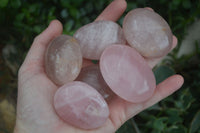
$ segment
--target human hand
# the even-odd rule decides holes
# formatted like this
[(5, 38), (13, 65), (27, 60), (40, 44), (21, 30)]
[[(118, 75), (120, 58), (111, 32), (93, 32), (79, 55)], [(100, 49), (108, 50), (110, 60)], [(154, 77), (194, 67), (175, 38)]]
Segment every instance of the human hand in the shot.
[[(58, 88), (47, 76), (44, 70), (44, 54), (48, 44), (52, 41), (51, 40), (62, 33), (62, 25), (59, 21), (55, 20), (50, 23), (47, 29), (34, 39), (34, 41), (28, 53), (26, 58), (19, 71), (18, 78), (18, 93), (17, 114), (17, 118), (16, 122), (15, 133), (75, 133), (73, 132), (82, 133), (103, 133), (110, 133), (114, 132), (126, 121), (140, 112), (158, 102), (171, 94), (181, 87), (183, 83), (183, 78), (179, 75), (175, 75), (170, 77), (158, 85), (154, 94), (148, 101), (141, 103), (134, 104), (126, 101), (115, 95), (108, 103), (110, 112), (109, 118), (103, 126), (99, 128), (91, 130), (83, 130), (72, 126), (65, 123), (59, 118), (54, 109), (53, 104), (53, 98), (55, 93)], [(126, 8), (126, 2), (123, 0), (115, 0), (104, 10), (96, 20), (108, 20), (115, 21), (119, 18)], [(159, 59), (153, 60), (147, 60), (148, 64), (152, 67), (157, 63)], [(173, 38), (173, 48), (177, 45), (177, 40), (175, 36)]]

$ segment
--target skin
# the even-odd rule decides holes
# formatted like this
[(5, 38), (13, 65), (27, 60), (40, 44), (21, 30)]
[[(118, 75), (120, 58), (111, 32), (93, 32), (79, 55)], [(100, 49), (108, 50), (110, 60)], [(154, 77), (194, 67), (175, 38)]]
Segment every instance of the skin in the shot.
[[(132, 117), (136, 115), (140, 112), (160, 101), (173, 93), (181, 87), (184, 81), (182, 76), (178, 75), (174, 75), (170, 77), (161, 83), (157, 85), (156, 90), (153, 96), (148, 100), (142, 103), (137, 103), (137, 104), (128, 102), (122, 99), (115, 95), (108, 103), (110, 112), (109, 118), (103, 126), (99, 128), (91, 130), (84, 130), (74, 127), (63, 122), (58, 116), (55, 112), (53, 104), (53, 98), (55, 93), (58, 88), (47, 76), (44, 70), (44, 54), (47, 47), (51, 40), (62, 33), (62, 24), (57, 20), (53, 20), (45, 30), (39, 35), (35, 38), (31, 47), (22, 65), (19, 70), (18, 77), (18, 91), (17, 114), (16, 124), (15, 128), (14, 133), (56, 133), (103, 133), (112, 133), (116, 131), (122, 124)], [(126, 8), (126, 0), (115, 0), (109, 5), (105, 9), (99, 16), (96, 20), (106, 20), (117, 21), (120, 16), (122, 15)], [(160, 59), (156, 59), (152, 60), (147, 60), (148, 64), (153, 68), (157, 64)], [(177, 45), (177, 40), (175, 36), (173, 38), (173, 48)], [(91, 65), (91, 62), (87, 60), (84, 64), (84, 66)]]

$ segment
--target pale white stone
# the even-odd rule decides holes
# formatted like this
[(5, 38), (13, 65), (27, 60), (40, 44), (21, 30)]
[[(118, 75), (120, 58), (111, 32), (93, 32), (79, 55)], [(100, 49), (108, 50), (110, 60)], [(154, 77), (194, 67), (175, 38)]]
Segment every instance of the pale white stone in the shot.
[(170, 50), (172, 46), (172, 35), (171, 30), (169, 26), (165, 20), (158, 14), (147, 9), (143, 8), (138, 8), (129, 12), (125, 17), (123, 23), (123, 29), (125, 37), (128, 43), (138, 51), (143, 56), (147, 58), (156, 58), (161, 57), (167, 54)]
[(78, 40), (81, 47), (81, 50), (84, 58), (91, 59), (99, 60), (100, 57), (103, 51), (106, 47), (115, 43), (124, 44), (125, 44), (126, 41), (124, 37), (123, 32), (121, 28), (117, 23), (110, 21), (102, 20), (104, 21), (96, 21), (92, 23), (86, 25), (80, 28), (74, 35), (74, 37)]

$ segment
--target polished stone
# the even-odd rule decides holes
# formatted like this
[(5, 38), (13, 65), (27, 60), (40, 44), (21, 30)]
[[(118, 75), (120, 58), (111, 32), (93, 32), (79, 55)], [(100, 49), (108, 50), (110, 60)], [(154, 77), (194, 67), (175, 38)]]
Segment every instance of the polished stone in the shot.
[(112, 90), (114, 92), (119, 96), (124, 99), (131, 102), (136, 103), (143, 102), (150, 98), (153, 94), (156, 87), (156, 83), (154, 75), (151, 69), (148, 65), (144, 59), (135, 49), (128, 46), (122, 45), (112, 45), (105, 49), (100, 59), (100, 69), (102, 73), (104, 79), (109, 86)]
[(156, 58), (161, 57), (167, 54), (171, 50), (172, 44), (172, 36), (173, 36), (170, 28), (166, 21), (158, 14), (152, 11), (145, 8), (138, 8), (129, 12), (125, 17), (123, 23), (123, 29), (125, 37), (128, 43), (138, 51), (143, 56), (147, 58)]
[(90, 85), (95, 89), (103, 96), (105, 100), (107, 100), (111, 99), (111, 98), (114, 94), (105, 82), (100, 71), (99, 65), (93, 65), (86, 67), (82, 68), (80, 73), (77, 79), (75, 80), (77, 81), (81, 81), (86, 83)]
[(82, 63), (82, 56), (79, 44), (77, 42), (73, 37), (65, 35), (61, 35), (57, 37), (49, 44), (49, 45), (46, 52), (45, 59), (45, 69), (46, 73), (51, 80), (58, 85), (62, 85), (68, 82), (70, 82), (74, 80), (78, 75), (81, 69)]
[(83, 52), (83, 57), (88, 59), (99, 60), (102, 53), (104, 49), (108, 46), (114, 44), (112, 43), (121, 44), (125, 44), (126, 42), (126, 41), (124, 37), (122, 29), (117, 23), (110, 21), (103, 20), (101, 21), (96, 21), (86, 25), (77, 30), (77, 31), (74, 35), (75, 38), (79, 41), (81, 48), (82, 54)]
[(101, 95), (92, 87), (85, 83), (78, 81), (73, 81), (73, 82), (65, 84), (65, 85), (58, 89), (54, 97), (54, 102), (55, 110), (62, 120), (70, 124), (79, 128), (88, 129), (92, 129), (97, 128), (103, 125), (106, 121), (109, 115), (109, 109), (107, 104)]

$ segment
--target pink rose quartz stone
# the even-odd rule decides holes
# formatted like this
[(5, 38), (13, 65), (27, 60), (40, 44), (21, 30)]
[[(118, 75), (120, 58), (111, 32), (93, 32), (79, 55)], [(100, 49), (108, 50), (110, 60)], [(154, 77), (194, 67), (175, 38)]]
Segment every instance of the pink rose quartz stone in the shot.
[(68, 82), (70, 82), (74, 80), (78, 75), (81, 69), (82, 63), (82, 56), (79, 44), (77, 42), (73, 37), (65, 35), (61, 35), (57, 37), (50, 43), (46, 52), (45, 59), (45, 67), (46, 73), (51, 80), (58, 85), (62, 85)]
[(81, 48), (82, 53), (84, 58), (96, 60), (99, 60), (102, 53), (104, 49), (108, 46), (113, 44), (114, 43), (125, 44), (126, 42), (126, 41), (123, 34), (122, 28), (116, 23), (111, 21), (102, 20), (100, 21), (96, 21), (86, 25), (77, 30), (77, 31), (74, 35), (75, 38), (79, 41)]
[(103, 125), (106, 121), (109, 115), (109, 109), (107, 104), (101, 95), (92, 87), (85, 83), (79, 81), (75, 81), (66, 84), (59, 88), (55, 94), (54, 99), (54, 106), (57, 113), (63, 121), (67, 122), (67, 123), (79, 128), (86, 129), (92, 129), (97, 128)]
[(100, 71), (99, 65), (93, 65), (86, 67), (82, 68), (80, 73), (77, 79), (75, 80), (77, 81), (81, 81), (86, 83), (90, 85), (95, 89), (102, 95), (105, 100), (107, 100), (111, 99), (111, 98), (114, 94), (104, 80)]
[(150, 98), (153, 94), (156, 87), (156, 83), (154, 75), (151, 69), (148, 65), (144, 59), (135, 49), (128, 46), (118, 45), (112, 45), (105, 49), (100, 59), (100, 69), (104, 78), (104, 79), (109, 86), (117, 95), (126, 100), (135, 103), (143, 102)]
[(125, 17), (123, 23), (123, 27), (124, 35), (128, 43), (133, 47), (143, 56), (147, 58), (154, 58), (161, 57), (167, 54), (170, 50), (172, 46), (172, 36), (173, 36), (170, 28), (166, 21), (158, 14), (148, 9), (144, 8), (138, 8), (129, 12)]

